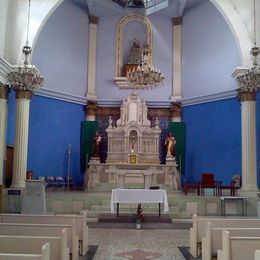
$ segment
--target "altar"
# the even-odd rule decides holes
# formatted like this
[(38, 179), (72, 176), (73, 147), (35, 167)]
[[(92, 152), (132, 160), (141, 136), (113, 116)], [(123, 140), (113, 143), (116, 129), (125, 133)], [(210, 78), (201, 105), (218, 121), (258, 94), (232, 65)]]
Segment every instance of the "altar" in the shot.
[(161, 187), (165, 185), (171, 186), (176, 191), (180, 190), (180, 175), (177, 169), (177, 165), (175, 159), (166, 160), (166, 164), (160, 164), (160, 157), (159, 153), (161, 129), (158, 117), (153, 124), (153, 126), (147, 115), (148, 107), (138, 94), (133, 92), (123, 101), (120, 110), (120, 117), (115, 123), (110, 115), (108, 119), (108, 126), (106, 130), (107, 134), (107, 146), (108, 144), (106, 163), (100, 163), (99, 158), (92, 158), (88, 164), (88, 168), (85, 174), (86, 175), (85, 190), (93, 189), (98, 183), (102, 182), (115, 183), (117, 188), (125, 189), (126, 185), (126, 179), (131, 178), (140, 179), (144, 189), (148, 189), (152, 186), (157, 186)]
[(173, 190), (178, 191), (180, 190), (180, 175), (176, 167), (177, 166), (175, 161), (170, 164), (140, 164), (106, 163), (100, 163), (96, 161), (89, 162), (88, 177), (88, 182), (86, 183), (84, 188), (90, 190), (94, 188), (98, 184), (102, 181), (102, 176), (107, 176), (106, 182), (111, 183), (115, 183), (117, 188), (125, 188), (125, 181), (127, 177), (135, 176), (136, 177), (140, 176), (143, 177), (143, 188), (148, 189), (152, 186), (160, 186), (165, 185), (171, 187)]

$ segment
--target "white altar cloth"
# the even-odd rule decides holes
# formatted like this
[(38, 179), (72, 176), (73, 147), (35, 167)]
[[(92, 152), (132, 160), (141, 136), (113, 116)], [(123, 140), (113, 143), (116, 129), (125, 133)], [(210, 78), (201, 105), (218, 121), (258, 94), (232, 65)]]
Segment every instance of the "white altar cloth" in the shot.
[(166, 190), (160, 189), (161, 190), (140, 189), (114, 189), (112, 190), (111, 199), (111, 213), (115, 213), (115, 205), (118, 203), (163, 203), (164, 207), (164, 212), (168, 212), (169, 211), (168, 200)]

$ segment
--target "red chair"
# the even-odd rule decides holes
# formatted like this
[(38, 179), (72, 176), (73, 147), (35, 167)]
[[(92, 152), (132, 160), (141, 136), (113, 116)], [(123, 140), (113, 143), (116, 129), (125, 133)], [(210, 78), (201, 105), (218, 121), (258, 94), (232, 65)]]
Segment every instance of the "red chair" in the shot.
[(219, 190), (220, 192), (219, 187), (221, 184), (221, 182), (217, 181), (214, 180), (214, 174), (212, 173), (203, 173), (202, 176), (201, 181), (198, 182), (199, 190), (198, 194), (204, 196), (205, 192), (203, 191), (206, 189), (213, 189), (213, 193), (215, 197), (216, 196), (220, 195)]

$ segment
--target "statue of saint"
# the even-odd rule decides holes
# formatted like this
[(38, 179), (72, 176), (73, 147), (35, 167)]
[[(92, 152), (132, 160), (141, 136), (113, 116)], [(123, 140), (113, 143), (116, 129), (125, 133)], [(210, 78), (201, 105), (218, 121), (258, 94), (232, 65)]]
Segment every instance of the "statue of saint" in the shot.
[(169, 132), (169, 133), (166, 139), (165, 139), (166, 155), (166, 159), (175, 159), (175, 147), (176, 141), (171, 132)]
[(133, 44), (131, 48), (129, 57), (128, 64), (134, 64), (138, 65), (139, 64), (140, 56), (140, 46), (137, 40), (135, 38), (133, 41)]
[(93, 139), (93, 146), (92, 153), (92, 157), (96, 158), (100, 158), (100, 146), (102, 139), (101, 135), (100, 135), (99, 131), (96, 131), (95, 135)]

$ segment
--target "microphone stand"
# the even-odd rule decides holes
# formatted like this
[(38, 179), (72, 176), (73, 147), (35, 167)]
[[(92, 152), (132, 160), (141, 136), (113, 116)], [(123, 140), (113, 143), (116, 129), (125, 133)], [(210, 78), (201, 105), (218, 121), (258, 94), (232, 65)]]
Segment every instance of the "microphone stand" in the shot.
[(71, 190), (70, 189), (70, 171), (71, 157), (71, 144), (69, 144), (68, 147), (68, 164), (67, 179), (67, 191)]

